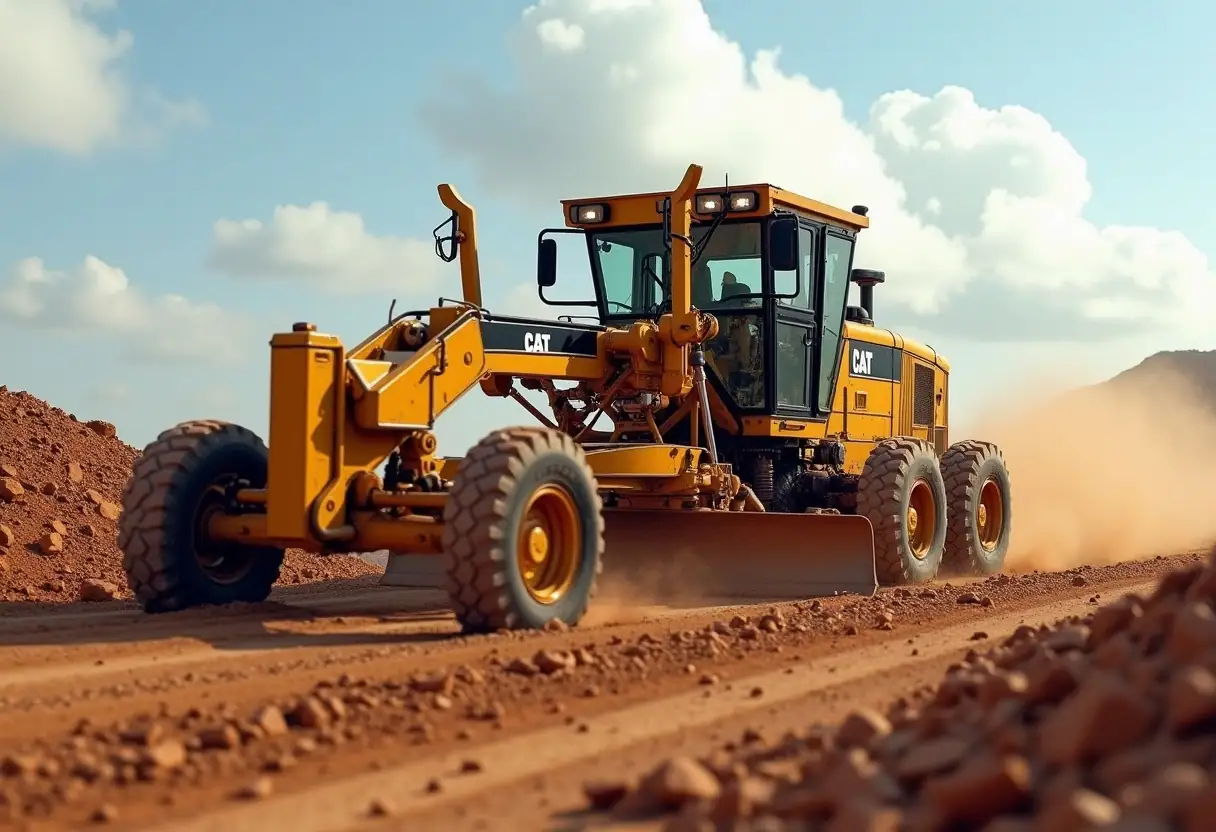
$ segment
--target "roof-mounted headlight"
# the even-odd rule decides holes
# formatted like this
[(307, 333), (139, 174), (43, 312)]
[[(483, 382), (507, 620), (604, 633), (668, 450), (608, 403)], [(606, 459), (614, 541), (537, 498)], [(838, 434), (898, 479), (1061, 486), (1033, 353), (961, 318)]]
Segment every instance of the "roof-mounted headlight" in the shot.
[(572, 206), (570, 210), (571, 221), (575, 224), (599, 224), (607, 221), (609, 214), (609, 205), (602, 203), (590, 203)]
[(731, 212), (748, 212), (753, 211), (757, 208), (758, 198), (756, 192), (752, 191), (732, 192), (728, 197), (728, 210)]

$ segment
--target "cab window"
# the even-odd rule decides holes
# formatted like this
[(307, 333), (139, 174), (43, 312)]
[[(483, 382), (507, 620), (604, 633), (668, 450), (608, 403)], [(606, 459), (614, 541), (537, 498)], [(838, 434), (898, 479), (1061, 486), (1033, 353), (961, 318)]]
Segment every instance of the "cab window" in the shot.
[(779, 298), (782, 305), (810, 311), (813, 307), (815, 273), (813, 268), (815, 261), (815, 234), (812, 229), (802, 226), (799, 230), (799, 250), (801, 263), (798, 272), (788, 271), (780, 272), (774, 271), (774, 292), (779, 295), (792, 295), (797, 289), (797, 296)]

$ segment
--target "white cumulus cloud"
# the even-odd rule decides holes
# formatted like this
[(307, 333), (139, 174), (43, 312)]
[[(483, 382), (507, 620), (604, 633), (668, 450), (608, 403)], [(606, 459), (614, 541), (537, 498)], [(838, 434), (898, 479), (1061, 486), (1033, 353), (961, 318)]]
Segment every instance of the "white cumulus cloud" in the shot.
[(370, 234), (359, 213), (333, 210), (326, 202), (315, 202), (307, 206), (278, 205), (270, 222), (253, 219), (239, 221), (222, 219), (215, 223), (209, 265), (234, 276), (258, 279), (295, 279), (309, 282), (321, 290), (337, 293), (394, 291), (404, 289), (411, 293), (429, 291), (438, 285), (443, 264), (435, 255), (433, 242), (410, 238)]
[(949, 86), (929, 96), (901, 89), (874, 100), (864, 124), (848, 120), (840, 95), (782, 67), (778, 49), (749, 54), (715, 27), (699, 0), (543, 0), (525, 11), (511, 38), (516, 84), (508, 88), (487, 77), (430, 101), (423, 113), (427, 126), (448, 150), (472, 162), (486, 187), (549, 202), (568, 196), (671, 189), (691, 160), (707, 166), (706, 181), (768, 182), (846, 207), (866, 204), (873, 227), (862, 235), (855, 265), (886, 270), (878, 311), (885, 322), (911, 322), (928, 330), (982, 339), (1014, 340), (1097, 339), (1160, 328), (1212, 324), (1216, 284), (1207, 256), (1179, 233), (1149, 227), (1096, 225), (1083, 215), (1093, 193), (1083, 156), (1045, 117), (1020, 106), (988, 107), (963, 87)]
[(197, 303), (175, 294), (149, 295), (132, 285), (124, 271), (90, 254), (74, 269), (63, 271), (49, 270), (41, 258), (31, 257), (16, 262), (0, 286), (0, 319), (18, 325), (80, 338), (103, 335), (121, 345), (125, 357), (141, 361), (178, 360), (234, 360), (244, 355), (245, 320), (210, 303)]
[(129, 31), (106, 32), (94, 18), (114, 6), (113, 0), (0, 0), (0, 146), (35, 146), (78, 155), (87, 153), (102, 144), (127, 141), (148, 142), (163, 130), (184, 123), (200, 123), (206, 119), (202, 106), (194, 100), (175, 101), (152, 89), (134, 88), (120, 69), (134, 42)]

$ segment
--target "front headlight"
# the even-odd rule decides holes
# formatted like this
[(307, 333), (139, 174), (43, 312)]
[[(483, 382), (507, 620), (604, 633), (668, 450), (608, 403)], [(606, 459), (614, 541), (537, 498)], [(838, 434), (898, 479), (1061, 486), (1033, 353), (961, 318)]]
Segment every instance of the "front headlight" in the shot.
[(721, 194), (700, 194), (696, 196), (695, 207), (695, 213), (702, 215), (715, 215), (723, 212), (724, 208), (724, 200)]

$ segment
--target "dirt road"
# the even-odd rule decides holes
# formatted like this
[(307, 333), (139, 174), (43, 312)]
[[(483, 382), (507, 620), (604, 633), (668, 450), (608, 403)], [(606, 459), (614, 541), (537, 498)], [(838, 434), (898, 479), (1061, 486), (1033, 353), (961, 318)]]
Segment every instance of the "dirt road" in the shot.
[(0, 826), (36, 830), (80, 829), (96, 825), (127, 829), (203, 830), (474, 829), (573, 829), (604, 825), (582, 815), (584, 780), (634, 773), (679, 748), (699, 755), (748, 733), (770, 735), (841, 717), (861, 704), (879, 706), (936, 680), (953, 661), (1025, 624), (1044, 624), (1085, 612), (1128, 591), (1146, 592), (1160, 574), (1201, 560), (1196, 554), (1111, 566), (883, 592), (874, 599), (841, 598), (777, 605), (625, 608), (604, 599), (592, 624), (577, 631), (462, 637), (434, 594), (378, 588), (370, 578), (282, 589), (265, 605), (146, 617), (126, 602), (52, 606), (0, 605)]

